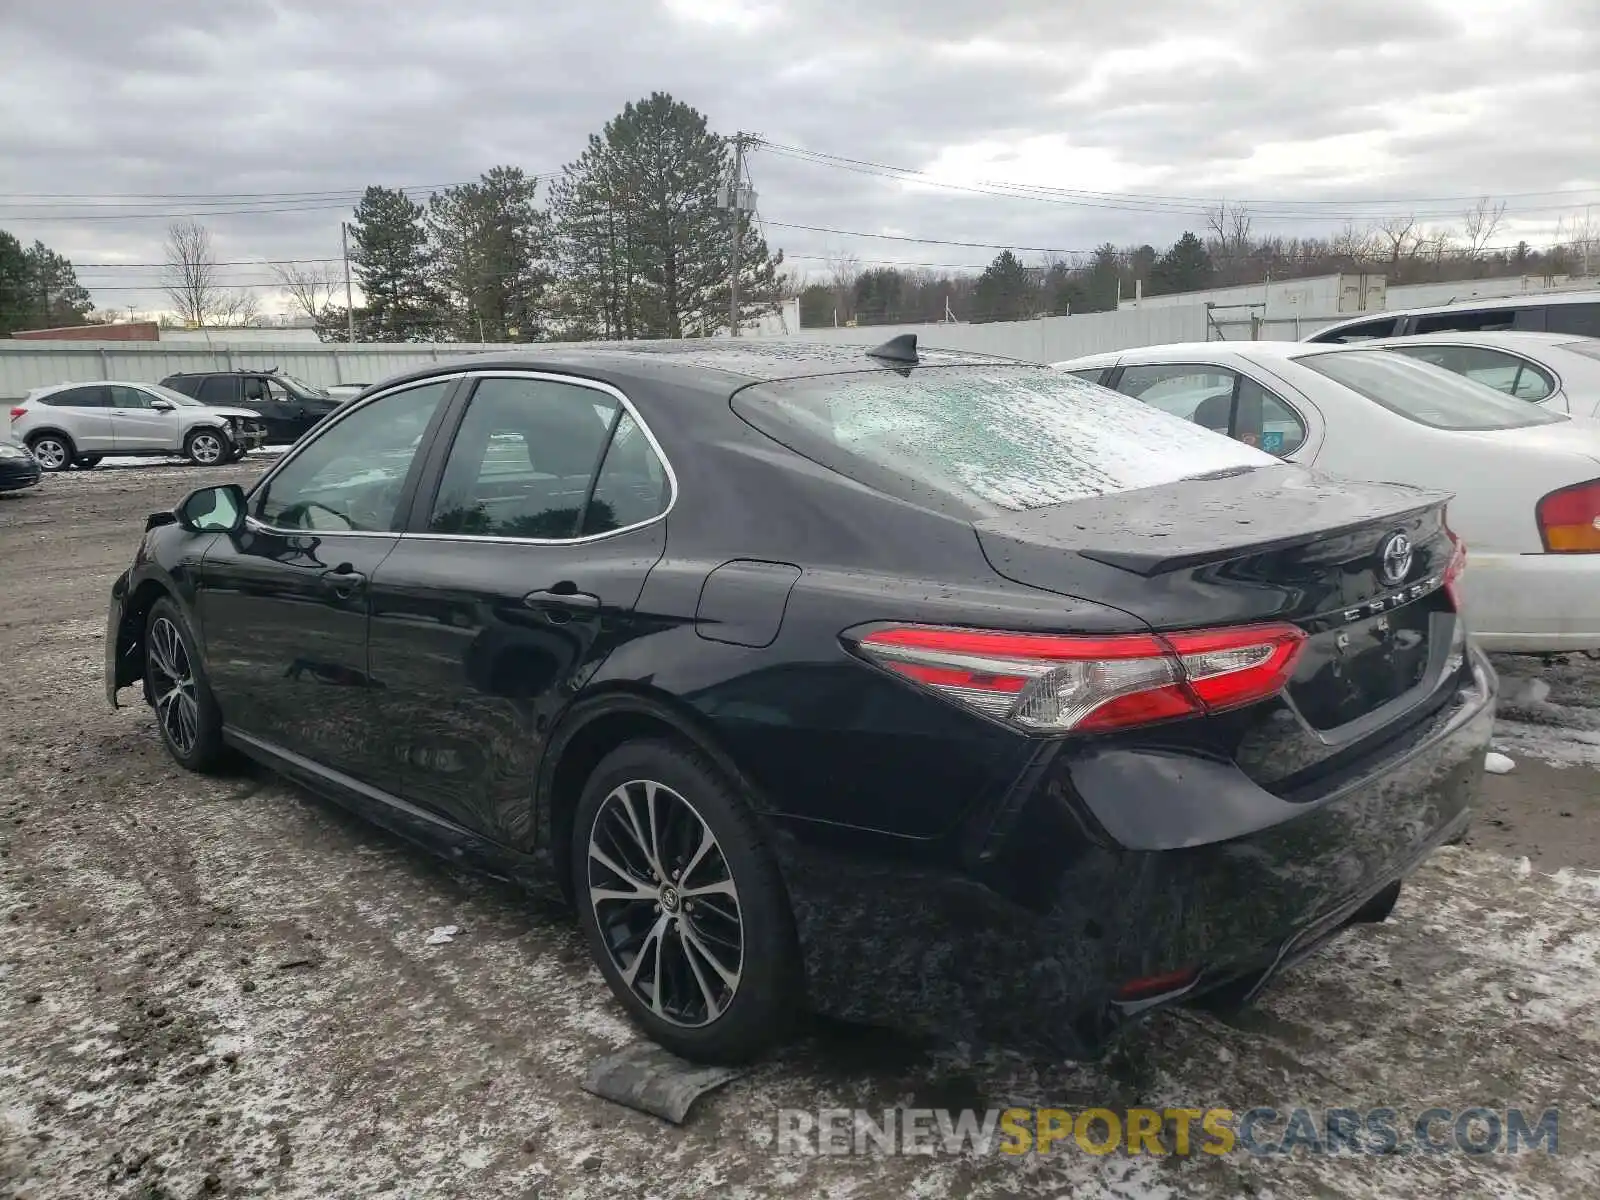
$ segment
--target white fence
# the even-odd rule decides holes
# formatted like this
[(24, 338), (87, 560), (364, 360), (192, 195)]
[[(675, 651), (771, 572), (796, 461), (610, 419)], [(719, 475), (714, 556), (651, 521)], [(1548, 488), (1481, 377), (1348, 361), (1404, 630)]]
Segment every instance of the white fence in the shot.
[(225, 343), (206, 345), (161, 343), (0, 340), (0, 400), (18, 399), (32, 388), (67, 382), (87, 382), (110, 379), (152, 383), (178, 372), (277, 367), (284, 373), (321, 385), (376, 382), (398, 373), (457, 357), (507, 349), (530, 350), (529, 345), (505, 346), (489, 344), (326, 344), (304, 345)]
[(921, 346), (994, 354), (1037, 362), (1051, 362), (1097, 352), (1173, 342), (1206, 340), (1207, 323), (1203, 306), (1097, 313), (1023, 321), (971, 324), (879, 325), (859, 327), (805, 329), (782, 340), (874, 345), (900, 333), (914, 332)]
[[(316, 385), (366, 384), (437, 362), (489, 352), (510, 351), (537, 353), (540, 344), (261, 344), (217, 342), (213, 344), (0, 340), (0, 401), (19, 399), (32, 388), (62, 383), (115, 379), (150, 383), (179, 372), (273, 367)], [(1210, 322), (1203, 306), (1153, 308), (982, 324), (887, 325), (849, 328), (826, 328), (755, 335), (776, 340), (875, 345), (898, 333), (915, 332), (922, 346), (986, 353), (1045, 363), (1092, 353), (1163, 343), (1258, 337), (1296, 339), (1329, 322), (1270, 321), (1254, 327), (1238, 314), (1213, 313)]]

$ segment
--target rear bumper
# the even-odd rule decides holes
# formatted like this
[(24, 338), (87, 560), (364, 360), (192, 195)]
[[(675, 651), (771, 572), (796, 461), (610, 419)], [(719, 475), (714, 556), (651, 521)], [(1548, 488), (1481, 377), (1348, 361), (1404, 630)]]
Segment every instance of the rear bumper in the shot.
[(5, 492), (21, 490), (35, 486), (39, 483), (43, 475), (42, 469), (30, 459), (26, 462), (12, 459), (0, 460), (0, 492)]
[(1463, 578), (1465, 616), (1480, 645), (1488, 651), (1533, 653), (1600, 649), (1600, 554), (1481, 554), (1469, 550), (1468, 568)]
[[(1316, 800), (1296, 802), (1273, 797), (1243, 777), (1187, 770), (1200, 760), (1174, 756), (1141, 786), (1169, 786), (1174, 803), (1202, 800), (1240, 817), (1241, 834), (1167, 850), (1132, 850), (1105, 835), (1092, 810), (1123, 803), (1127, 795), (1083, 794), (1096, 775), (1065, 753), (1035, 774), (1020, 805), (993, 823), (989, 840), (974, 847), (979, 860), (960, 869), (864, 859), (781, 835), (777, 841), (806, 956), (812, 1000), (821, 1010), (852, 1019), (914, 1027), (965, 1040), (1039, 1044), (1072, 1056), (1094, 1057), (1123, 1022), (1143, 1011), (1234, 987), (1248, 997), (1278, 971), (1331, 936), (1465, 826), (1480, 783), (1493, 719), (1495, 683), (1486, 659), (1473, 651), (1473, 677), (1427, 725), (1352, 781)], [(1134, 1000), (1118, 994), (1132, 980), (1195, 971), (1169, 990)], [(1273, 805), (1278, 815), (1263, 824), (1260, 810)]]

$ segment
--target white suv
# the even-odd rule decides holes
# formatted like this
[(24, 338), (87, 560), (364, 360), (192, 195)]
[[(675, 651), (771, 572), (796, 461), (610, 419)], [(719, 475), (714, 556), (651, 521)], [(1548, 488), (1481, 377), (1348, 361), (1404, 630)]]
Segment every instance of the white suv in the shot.
[(156, 384), (108, 381), (88, 384), (66, 384), (32, 390), (10, 413), (12, 437), (25, 444), (45, 471), (60, 471), (72, 466), (93, 467), (105, 456), (184, 456), (198, 465), (213, 465), (238, 459), (265, 442), (266, 430), (257, 413), (248, 409), (205, 406), (188, 396)]

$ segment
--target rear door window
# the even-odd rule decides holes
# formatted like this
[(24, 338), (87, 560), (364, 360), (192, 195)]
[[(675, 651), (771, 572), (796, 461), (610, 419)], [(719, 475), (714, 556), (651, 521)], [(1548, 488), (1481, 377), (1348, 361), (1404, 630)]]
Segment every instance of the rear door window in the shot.
[(1148, 406), (1047, 368), (987, 366), (920, 367), (904, 375), (886, 370), (771, 382), (743, 388), (733, 396), (733, 408), (746, 422), (802, 455), (867, 486), (916, 504), (964, 513), (1030, 509), (1166, 483), (1219, 470), (1277, 465), (1272, 457)]
[(211, 376), (202, 381), (195, 395), (203, 404), (215, 406), (230, 406), (238, 403), (238, 378), (233, 376)]
[(1508, 395), (1532, 402), (1542, 401), (1555, 391), (1554, 378), (1530, 361), (1502, 351), (1479, 346), (1421, 345), (1392, 346), (1393, 351), (1416, 360), (1432, 364)]
[(101, 384), (68, 389), (40, 398), (39, 402), (54, 407), (89, 408), (104, 408), (110, 406), (109, 390)]
[(1216, 432), (1227, 434), (1231, 428), (1232, 401), (1237, 375), (1232, 371), (1216, 367), (1181, 364), (1151, 364), (1125, 367), (1116, 384), (1116, 390), (1170, 414), (1203, 426)]
[(1528, 327), (1517, 322), (1519, 308), (1507, 307), (1477, 309), (1465, 308), (1442, 313), (1423, 314), (1415, 317), (1412, 328), (1408, 332), (1422, 334), (1456, 331), (1465, 332), (1501, 331)]
[(1154, 364), (1124, 368), (1116, 389), (1172, 414), (1280, 457), (1291, 454), (1304, 443), (1308, 431), (1293, 407), (1256, 381), (1233, 370), (1210, 365)]
[(1442, 369), (1384, 350), (1356, 350), (1301, 356), (1295, 361), (1408, 420), (1441, 430), (1486, 431), (1562, 422), (1569, 419), (1563, 414), (1549, 412)]
[(454, 439), (432, 509), (427, 530), (436, 533), (543, 540), (567, 540), (580, 536), (580, 529), (597, 533), (619, 528), (617, 506), (624, 502), (620, 464), (613, 472), (616, 484), (602, 500), (603, 510), (589, 517), (590, 490), (620, 408), (614, 396), (595, 389), (548, 379), (493, 377), (479, 381)]
[(1573, 303), (1569, 304), (1551, 304), (1545, 308), (1545, 328), (1551, 332), (1600, 338), (1600, 303)]
[(1311, 336), (1307, 341), (1322, 343), (1347, 343), (1391, 336), (1398, 332), (1399, 317), (1387, 316), (1318, 333)]

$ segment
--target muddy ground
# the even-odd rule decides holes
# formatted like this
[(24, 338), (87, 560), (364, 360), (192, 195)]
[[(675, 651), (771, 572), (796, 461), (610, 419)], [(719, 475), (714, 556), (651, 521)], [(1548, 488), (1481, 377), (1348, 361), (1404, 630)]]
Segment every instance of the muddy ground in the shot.
[[(1517, 769), (1488, 781), (1484, 814), (1466, 846), (1444, 850), (1413, 879), (1389, 923), (1357, 930), (1285, 977), (1257, 1008), (1227, 1024), (1191, 1013), (1161, 1015), (1133, 1033), (1107, 1063), (1086, 1067), (911, 1046), (886, 1033), (821, 1032), (700, 1102), (683, 1128), (604, 1103), (579, 1088), (586, 1064), (632, 1037), (564, 913), (535, 908), (509, 887), (457, 872), (260, 771), (202, 780), (169, 763), (145, 708), (108, 709), (100, 685), (106, 589), (130, 558), (144, 516), (203, 480), (250, 479), (260, 461), (207, 472), (162, 463), (70, 473), (0, 504), (0, 1197), (574, 1197), (1373, 1196), (1561, 1197), (1600, 1194), (1600, 836), (1600, 663), (1502, 659), (1509, 700), (1501, 737)], [(1135, 1105), (1396, 1108), (1407, 1122), (1428, 1106), (1560, 1109), (1558, 1154), (1094, 1157), (1070, 1146), (1050, 1156), (963, 1155), (810, 1157), (777, 1151), (778, 1109)], [(447, 944), (428, 944), (430, 930), (454, 923), (464, 931)]]

